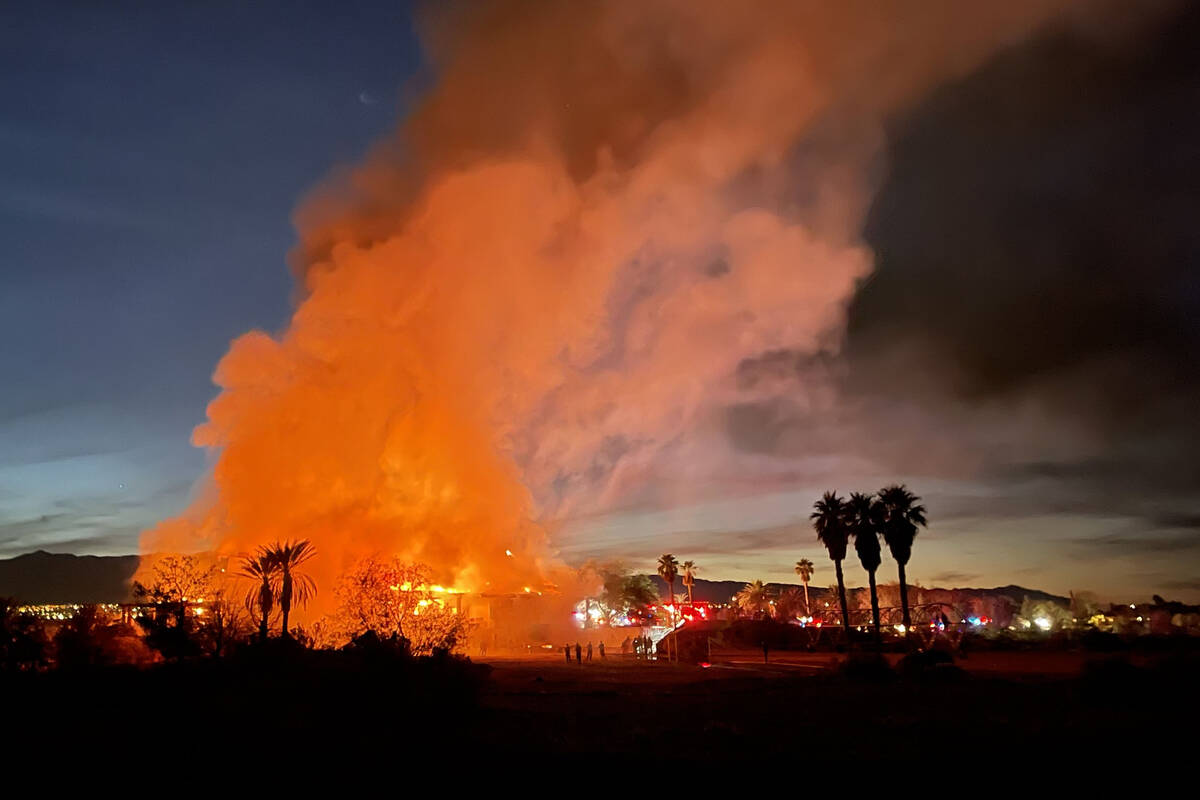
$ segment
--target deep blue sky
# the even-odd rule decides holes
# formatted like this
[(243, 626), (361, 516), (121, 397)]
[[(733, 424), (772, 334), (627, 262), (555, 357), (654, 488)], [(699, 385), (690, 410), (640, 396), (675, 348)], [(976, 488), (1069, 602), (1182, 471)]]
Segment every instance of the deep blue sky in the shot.
[(0, 33), (0, 408), (0, 557), (37, 548), (86, 552), (134, 552), (139, 529), (180, 508), (205, 459), (186, 440), (214, 392), (210, 373), (232, 338), (252, 327), (278, 330), (288, 317), (291, 279), (284, 259), (295, 238), (289, 216), (299, 197), (336, 164), (357, 161), (372, 139), (394, 127), (402, 91), (420, 61), (406, 4), (206, 3), (193, 4), (133, 3), (125, 13), (114, 12), (113, 3), (6, 3)]

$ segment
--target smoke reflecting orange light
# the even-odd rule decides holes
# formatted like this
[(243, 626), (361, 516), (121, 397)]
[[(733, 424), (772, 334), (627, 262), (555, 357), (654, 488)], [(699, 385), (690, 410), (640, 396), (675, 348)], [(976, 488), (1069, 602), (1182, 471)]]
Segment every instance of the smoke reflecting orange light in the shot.
[[(425, 21), (437, 82), (393, 138), (380, 144), (363, 165), (314, 192), (299, 210), (297, 268), (302, 294), (289, 326), (277, 335), (252, 330), (234, 341), (213, 375), (221, 390), (192, 439), (216, 457), (211, 475), (186, 511), (143, 534), (143, 553), (201, 550), (234, 556), (275, 540), (311, 539), (319, 555), (307, 565), (321, 587), (364, 556), (383, 555), (429, 564), (446, 591), (524, 592), (574, 580), (555, 557), (549, 533), (558, 518), (639, 501), (674, 502), (676, 488), (718, 474), (723, 451), (695, 444), (712, 438), (713, 410), (757, 391), (732, 379), (741, 360), (776, 350), (810, 351), (837, 341), (847, 300), (873, 260), (857, 238), (882, 116), (942, 77), (961, 73), (998, 47), (1074, 3), (1033, 0), (993, 4), (763, 3), (682, 0), (657, 3), (560, 4), (486, 3)], [(331, 593), (322, 591), (314, 608), (323, 611)]]

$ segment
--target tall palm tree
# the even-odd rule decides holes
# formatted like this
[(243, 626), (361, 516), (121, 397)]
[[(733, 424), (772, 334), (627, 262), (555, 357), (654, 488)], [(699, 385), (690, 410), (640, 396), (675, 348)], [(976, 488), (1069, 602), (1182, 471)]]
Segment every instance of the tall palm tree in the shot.
[(275, 562), (279, 575), (279, 601), (282, 617), (282, 635), (286, 638), (290, 636), (288, 623), (290, 612), (294, 604), (302, 606), (316, 594), (316, 586), (312, 578), (297, 571), (298, 567), (315, 555), (315, 549), (309, 540), (301, 540), (296, 542), (277, 543), (270, 548), (269, 555)]
[(903, 485), (893, 485), (879, 491), (879, 500), (883, 508), (882, 521), (882, 536), (898, 566), (900, 596), (906, 636), (911, 630), (911, 624), (906, 583), (906, 566), (910, 557), (918, 526), (926, 527), (925, 508), (919, 504), (920, 498), (912, 493)]
[(689, 606), (693, 606), (693, 588), (695, 577), (695, 573), (699, 570), (693, 561), (689, 560), (682, 563), (682, 584), (687, 588)]
[(261, 546), (256, 555), (243, 557), (239, 574), (256, 582), (248, 591), (245, 600), (247, 609), (253, 614), (260, 617), (259, 634), (261, 642), (267, 641), (269, 630), (269, 619), (274, 606), (276, 577), (278, 572), (278, 565), (267, 548)]
[(880, 618), (876, 579), (876, 572), (882, 562), (881, 547), (879, 538), (882, 525), (883, 508), (881, 503), (870, 495), (857, 492), (852, 492), (847, 503), (847, 517), (856, 552), (863, 567), (868, 573), (871, 604), (875, 638), (877, 647), (881, 645)]
[(675, 603), (674, 586), (674, 581), (678, 575), (680, 566), (676, 558), (671, 554), (665, 554), (660, 557), (657, 570), (658, 574), (667, 584), (669, 592), (670, 604), (673, 609)]
[(795, 563), (795, 572), (800, 578), (802, 582), (804, 590), (805, 610), (806, 616), (811, 616), (809, 601), (808, 586), (814, 572), (814, 563), (805, 557)]
[(847, 599), (842, 566), (842, 562), (846, 556), (849, 540), (849, 531), (846, 521), (846, 502), (833, 491), (827, 491), (814, 505), (814, 511), (810, 516), (819, 541), (825, 546), (835, 566), (843, 626), (849, 642), (850, 630)]
[[(676, 558), (671, 554), (663, 554), (658, 561), (658, 573), (668, 585), (670, 604), (670, 622), (673, 630), (675, 626), (675, 607), (674, 580), (678, 574), (679, 564)], [(668, 658), (670, 658), (671, 637), (667, 639)]]

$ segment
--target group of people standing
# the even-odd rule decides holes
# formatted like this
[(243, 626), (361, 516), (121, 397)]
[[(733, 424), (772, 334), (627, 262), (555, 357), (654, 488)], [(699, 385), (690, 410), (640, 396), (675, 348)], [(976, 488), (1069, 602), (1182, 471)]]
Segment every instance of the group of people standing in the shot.
[[(590, 641), (586, 647), (586, 652), (577, 641), (574, 646), (574, 656), (577, 663), (582, 664), (585, 658), (589, 662), (593, 660), (593, 646)], [(572, 659), (572, 649), (569, 644), (562, 647), (567, 663), (571, 663)], [(598, 648), (600, 659), (606, 658), (606, 652), (604, 643), (600, 642)]]
[(629, 653), (631, 649), (636, 658), (643, 659), (648, 659), (654, 655), (655, 649), (654, 643), (650, 637), (645, 635), (641, 635), (633, 638), (626, 637), (622, 644), (622, 653), (625, 654)]
[[(631, 653), (638, 659), (649, 659), (655, 655), (655, 646), (653, 641), (649, 636), (641, 635), (635, 637), (625, 637), (621, 644), (621, 655), (627, 655)], [(563, 646), (562, 651), (567, 663), (575, 662), (581, 664), (585, 661), (592, 662), (594, 650), (592, 642), (588, 642), (586, 648), (577, 642), (573, 646), (569, 644)], [(600, 642), (597, 647), (600, 659), (606, 659), (606, 650), (604, 642)]]

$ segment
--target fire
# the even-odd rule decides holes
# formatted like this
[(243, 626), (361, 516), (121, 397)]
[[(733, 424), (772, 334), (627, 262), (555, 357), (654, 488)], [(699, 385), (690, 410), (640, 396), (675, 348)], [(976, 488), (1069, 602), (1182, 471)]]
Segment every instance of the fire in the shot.
[[(309, 613), (323, 612), (337, 577), (363, 557), (385, 555), (430, 565), (444, 592), (530, 592), (548, 582), (565, 583), (547, 531), (566, 514), (611, 508), (649, 491), (668, 501), (719, 476), (734, 455), (709, 445), (721, 409), (755, 391), (732, 380), (739, 362), (769, 351), (815, 351), (841, 327), (846, 300), (871, 266), (871, 254), (856, 241), (880, 119), (938, 76), (961, 71), (1064, 5), (1032, 0), (994, 4), (756, 3), (680, 0), (662, 3), (561, 4), (491, 3), (428, 20), (428, 40), (438, 81), (391, 141), (383, 142), (363, 165), (314, 192), (295, 215), (300, 241), (294, 260), (301, 294), (292, 320), (278, 336), (251, 330), (234, 341), (213, 375), (221, 390), (192, 439), (216, 458), (191, 507), (142, 535), (143, 553), (202, 550), (233, 557), (274, 541), (311, 539), (318, 554), (306, 567), (321, 589)], [(854, 131), (850, 140), (827, 141), (829, 127)]]

